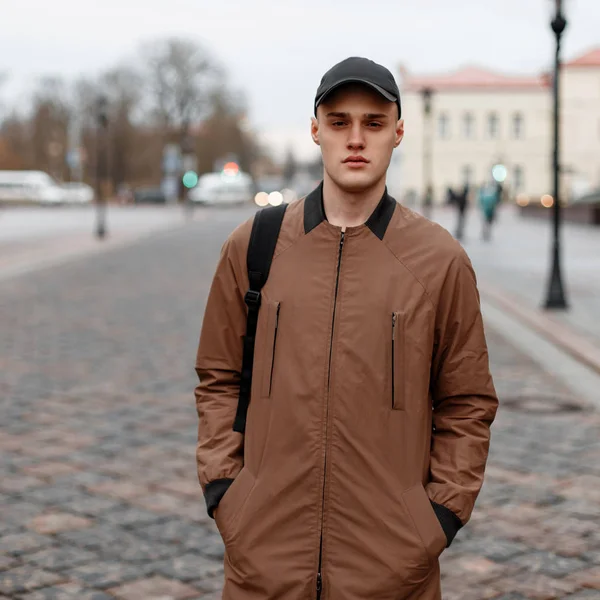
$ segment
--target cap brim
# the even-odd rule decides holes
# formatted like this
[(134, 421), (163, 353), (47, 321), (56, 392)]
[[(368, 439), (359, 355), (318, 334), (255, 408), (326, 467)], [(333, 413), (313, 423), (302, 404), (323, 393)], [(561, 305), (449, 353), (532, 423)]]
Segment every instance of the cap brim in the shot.
[(315, 101), (315, 110), (329, 94), (341, 86), (350, 83), (359, 83), (367, 86), (374, 90), (390, 102), (397, 102), (398, 98), (373, 82), (364, 79), (352, 77), (354, 78), (347, 78), (340, 81), (330, 87), (321, 94)]

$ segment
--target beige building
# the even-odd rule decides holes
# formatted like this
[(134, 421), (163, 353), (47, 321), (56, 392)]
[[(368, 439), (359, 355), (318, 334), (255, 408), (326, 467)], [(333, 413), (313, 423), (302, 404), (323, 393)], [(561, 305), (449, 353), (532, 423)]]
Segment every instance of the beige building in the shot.
[[(405, 138), (395, 158), (388, 182), (390, 189), (406, 202), (422, 197), (430, 169), (434, 201), (443, 203), (448, 186), (458, 187), (467, 182), (475, 187), (491, 179), (493, 166), (500, 165), (495, 174), (505, 174), (505, 186), (512, 196), (523, 194), (534, 200), (552, 191), (552, 81), (550, 75), (516, 76), (497, 73), (477, 67), (466, 67), (455, 72), (437, 76), (421, 76), (400, 68), (400, 82), (405, 122)], [(600, 48), (564, 64), (561, 88), (562, 112), (562, 163), (565, 174), (563, 181), (567, 195), (578, 194), (600, 185)], [(431, 110), (429, 119), (425, 117), (423, 92), (426, 88), (431, 90)]]

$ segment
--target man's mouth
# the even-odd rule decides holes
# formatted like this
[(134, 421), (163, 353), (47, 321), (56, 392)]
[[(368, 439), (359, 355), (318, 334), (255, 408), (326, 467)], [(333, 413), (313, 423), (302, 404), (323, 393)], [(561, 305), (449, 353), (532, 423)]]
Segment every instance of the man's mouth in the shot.
[(354, 156), (350, 156), (346, 158), (343, 162), (346, 163), (355, 164), (359, 164), (363, 163), (365, 164), (369, 162), (367, 159), (362, 156), (358, 155)]

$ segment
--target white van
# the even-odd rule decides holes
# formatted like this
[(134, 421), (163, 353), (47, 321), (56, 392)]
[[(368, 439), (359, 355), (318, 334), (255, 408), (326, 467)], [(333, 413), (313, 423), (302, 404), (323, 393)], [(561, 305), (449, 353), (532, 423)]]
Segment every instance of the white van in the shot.
[(188, 192), (188, 197), (191, 202), (202, 204), (221, 205), (233, 205), (246, 203), (251, 201), (253, 197), (253, 182), (250, 174), (239, 172), (232, 175), (220, 173), (210, 173), (200, 176), (197, 185)]
[(65, 192), (50, 175), (42, 171), (16, 171), (0, 170), (0, 203), (5, 202), (27, 202), (45, 204), (57, 204), (65, 201)]

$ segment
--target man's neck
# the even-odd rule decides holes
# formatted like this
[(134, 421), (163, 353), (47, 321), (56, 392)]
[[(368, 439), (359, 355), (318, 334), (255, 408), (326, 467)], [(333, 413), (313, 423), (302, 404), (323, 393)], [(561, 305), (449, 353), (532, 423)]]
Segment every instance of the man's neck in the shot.
[(329, 223), (343, 228), (358, 226), (365, 223), (378, 205), (385, 191), (385, 177), (372, 188), (358, 192), (347, 192), (339, 188), (325, 173), (323, 184), (323, 201), (326, 217)]

